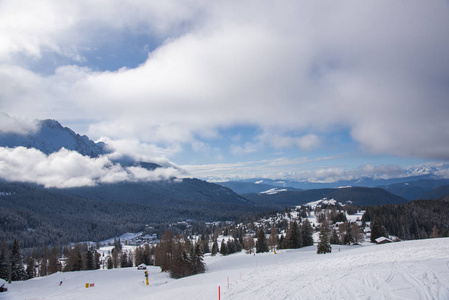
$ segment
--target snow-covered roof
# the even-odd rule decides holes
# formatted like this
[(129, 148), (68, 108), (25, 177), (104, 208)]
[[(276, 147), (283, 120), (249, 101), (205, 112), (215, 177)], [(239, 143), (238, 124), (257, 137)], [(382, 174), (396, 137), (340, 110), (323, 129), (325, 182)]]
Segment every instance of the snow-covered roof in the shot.
[(392, 240), (388, 238), (382, 236), (382, 237), (377, 238), (375, 239), (376, 243), (380, 244), (381, 243), (388, 243), (392, 242)]

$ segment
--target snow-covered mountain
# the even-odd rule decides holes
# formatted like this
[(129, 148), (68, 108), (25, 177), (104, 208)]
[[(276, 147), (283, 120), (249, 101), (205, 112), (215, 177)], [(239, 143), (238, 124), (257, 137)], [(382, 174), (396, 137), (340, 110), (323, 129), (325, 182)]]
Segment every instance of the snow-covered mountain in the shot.
[(63, 127), (58, 121), (49, 119), (38, 121), (35, 130), (31, 130), (25, 133), (11, 132), (4, 132), (0, 131), (0, 147), (7, 147), (12, 148), (20, 146), (28, 148), (35, 148), (46, 154), (50, 154), (58, 151), (62, 148), (75, 151), (83, 155), (91, 157), (96, 157), (107, 152), (105, 144), (101, 142), (96, 143), (84, 135), (82, 136), (76, 133), (68, 127)]

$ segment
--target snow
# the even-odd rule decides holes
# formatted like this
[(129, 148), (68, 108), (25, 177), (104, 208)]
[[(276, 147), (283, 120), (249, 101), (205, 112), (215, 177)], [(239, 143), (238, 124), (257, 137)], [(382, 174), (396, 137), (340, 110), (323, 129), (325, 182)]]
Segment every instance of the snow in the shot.
[(338, 202), (334, 199), (330, 199), (324, 198), (319, 200), (310, 202), (303, 205), (301, 206), (309, 206), (313, 209), (314, 209), (318, 206), (325, 205), (336, 205), (337, 203)]
[[(176, 280), (169, 278), (168, 273), (162, 273), (158, 267), (148, 267), (149, 275), (149, 286), (145, 285), (144, 271), (140, 271), (135, 268), (59, 273), (22, 282), (14, 282), (8, 286), (9, 291), (0, 295), (0, 299), (139, 299), (218, 299), (218, 286), (221, 290), (221, 299), (449, 299), (449, 238), (441, 238), (366, 246), (333, 246), (333, 253), (322, 255), (316, 255), (316, 246), (307, 247), (294, 250), (279, 250), (277, 254), (269, 253), (250, 255), (243, 253), (226, 256), (206, 257), (207, 273)], [(85, 288), (86, 283), (95, 283), (94, 287)], [(59, 286), (60, 281), (64, 282)]]
[(288, 190), (286, 189), (281, 189), (274, 188), (270, 189), (266, 191), (260, 192), (260, 194), (263, 194), (274, 195), (280, 192), (284, 192)]

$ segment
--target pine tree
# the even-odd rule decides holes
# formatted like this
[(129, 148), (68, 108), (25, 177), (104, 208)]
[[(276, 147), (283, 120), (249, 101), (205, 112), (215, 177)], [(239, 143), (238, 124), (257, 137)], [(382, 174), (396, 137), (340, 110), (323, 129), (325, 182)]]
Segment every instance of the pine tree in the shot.
[(341, 244), (338, 234), (336, 230), (337, 229), (332, 229), (332, 234), (330, 240), (330, 244), (337, 244), (335, 245)]
[(112, 259), (109, 255), (106, 260), (107, 269), (111, 269), (113, 268), (113, 264)]
[(87, 254), (86, 255), (86, 265), (85, 269), (88, 270), (94, 270), (95, 268), (95, 259), (94, 255), (91, 250), (88, 250)]
[(205, 265), (203, 261), (203, 254), (202, 252), (199, 244), (196, 244), (195, 247), (191, 260), (192, 262), (192, 275), (195, 274), (204, 273), (205, 271)]
[(3, 280), (8, 280), (9, 274), (9, 257), (7, 245), (5, 241), (3, 241), (2, 244), (0, 256), (0, 278), (5, 279)]
[(257, 236), (258, 238), (256, 244), (256, 253), (260, 253), (267, 252), (269, 251), (268, 244), (266, 240), (265, 234), (263, 230), (263, 228), (261, 228)]
[(376, 243), (376, 239), (383, 236), (386, 237), (387, 237), (386, 231), (384, 227), (380, 218), (376, 218), (372, 224), (371, 229), (371, 241), (372, 243)]
[(314, 242), (313, 239), (313, 229), (308, 219), (306, 219), (301, 227), (302, 245), (303, 246), (312, 246)]
[(12, 253), (11, 251), (11, 256), (10, 260), (11, 264), (11, 280), (14, 281), (26, 280), (27, 276), (25, 270), (23, 266), (23, 263), (20, 251), (20, 245), (17, 239), (14, 239)]
[(53, 248), (49, 257), (48, 262), (48, 273), (49, 275), (57, 272), (58, 270), (58, 251), (56, 247), (53, 247)]
[(26, 268), (26, 272), (28, 280), (29, 279), (36, 277), (35, 260), (30, 256), (28, 256), (25, 260)]
[(218, 244), (217, 239), (214, 239), (213, 246), (212, 245), (211, 255), (214, 256), (218, 253)]
[(325, 221), (321, 224), (320, 235), (319, 233), (320, 241), (317, 247), (317, 254), (322, 254), (331, 253), (332, 249), (330, 244), (329, 241), (329, 225), (327, 221)]
[(220, 250), (220, 254), (224, 256), (228, 255), (228, 251), (227, 244), (224, 239), (223, 239), (221, 243)]
[(346, 222), (345, 224), (346, 226), (346, 230), (344, 235), (343, 244), (346, 245), (350, 245), (354, 243), (354, 239), (352, 229), (352, 227), (350, 223)]
[(291, 221), (288, 229), (285, 240), (285, 248), (288, 249), (294, 249), (299, 248), (302, 246), (302, 242), (300, 230), (298, 225), (295, 221)]

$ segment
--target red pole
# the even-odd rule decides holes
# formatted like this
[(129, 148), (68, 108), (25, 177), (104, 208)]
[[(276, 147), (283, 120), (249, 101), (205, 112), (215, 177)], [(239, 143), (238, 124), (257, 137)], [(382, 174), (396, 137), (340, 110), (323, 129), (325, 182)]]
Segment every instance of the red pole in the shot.
[(218, 299), (220, 300), (220, 285), (218, 288)]
[(229, 275), (227, 278), (227, 282), (228, 288), (229, 290)]

